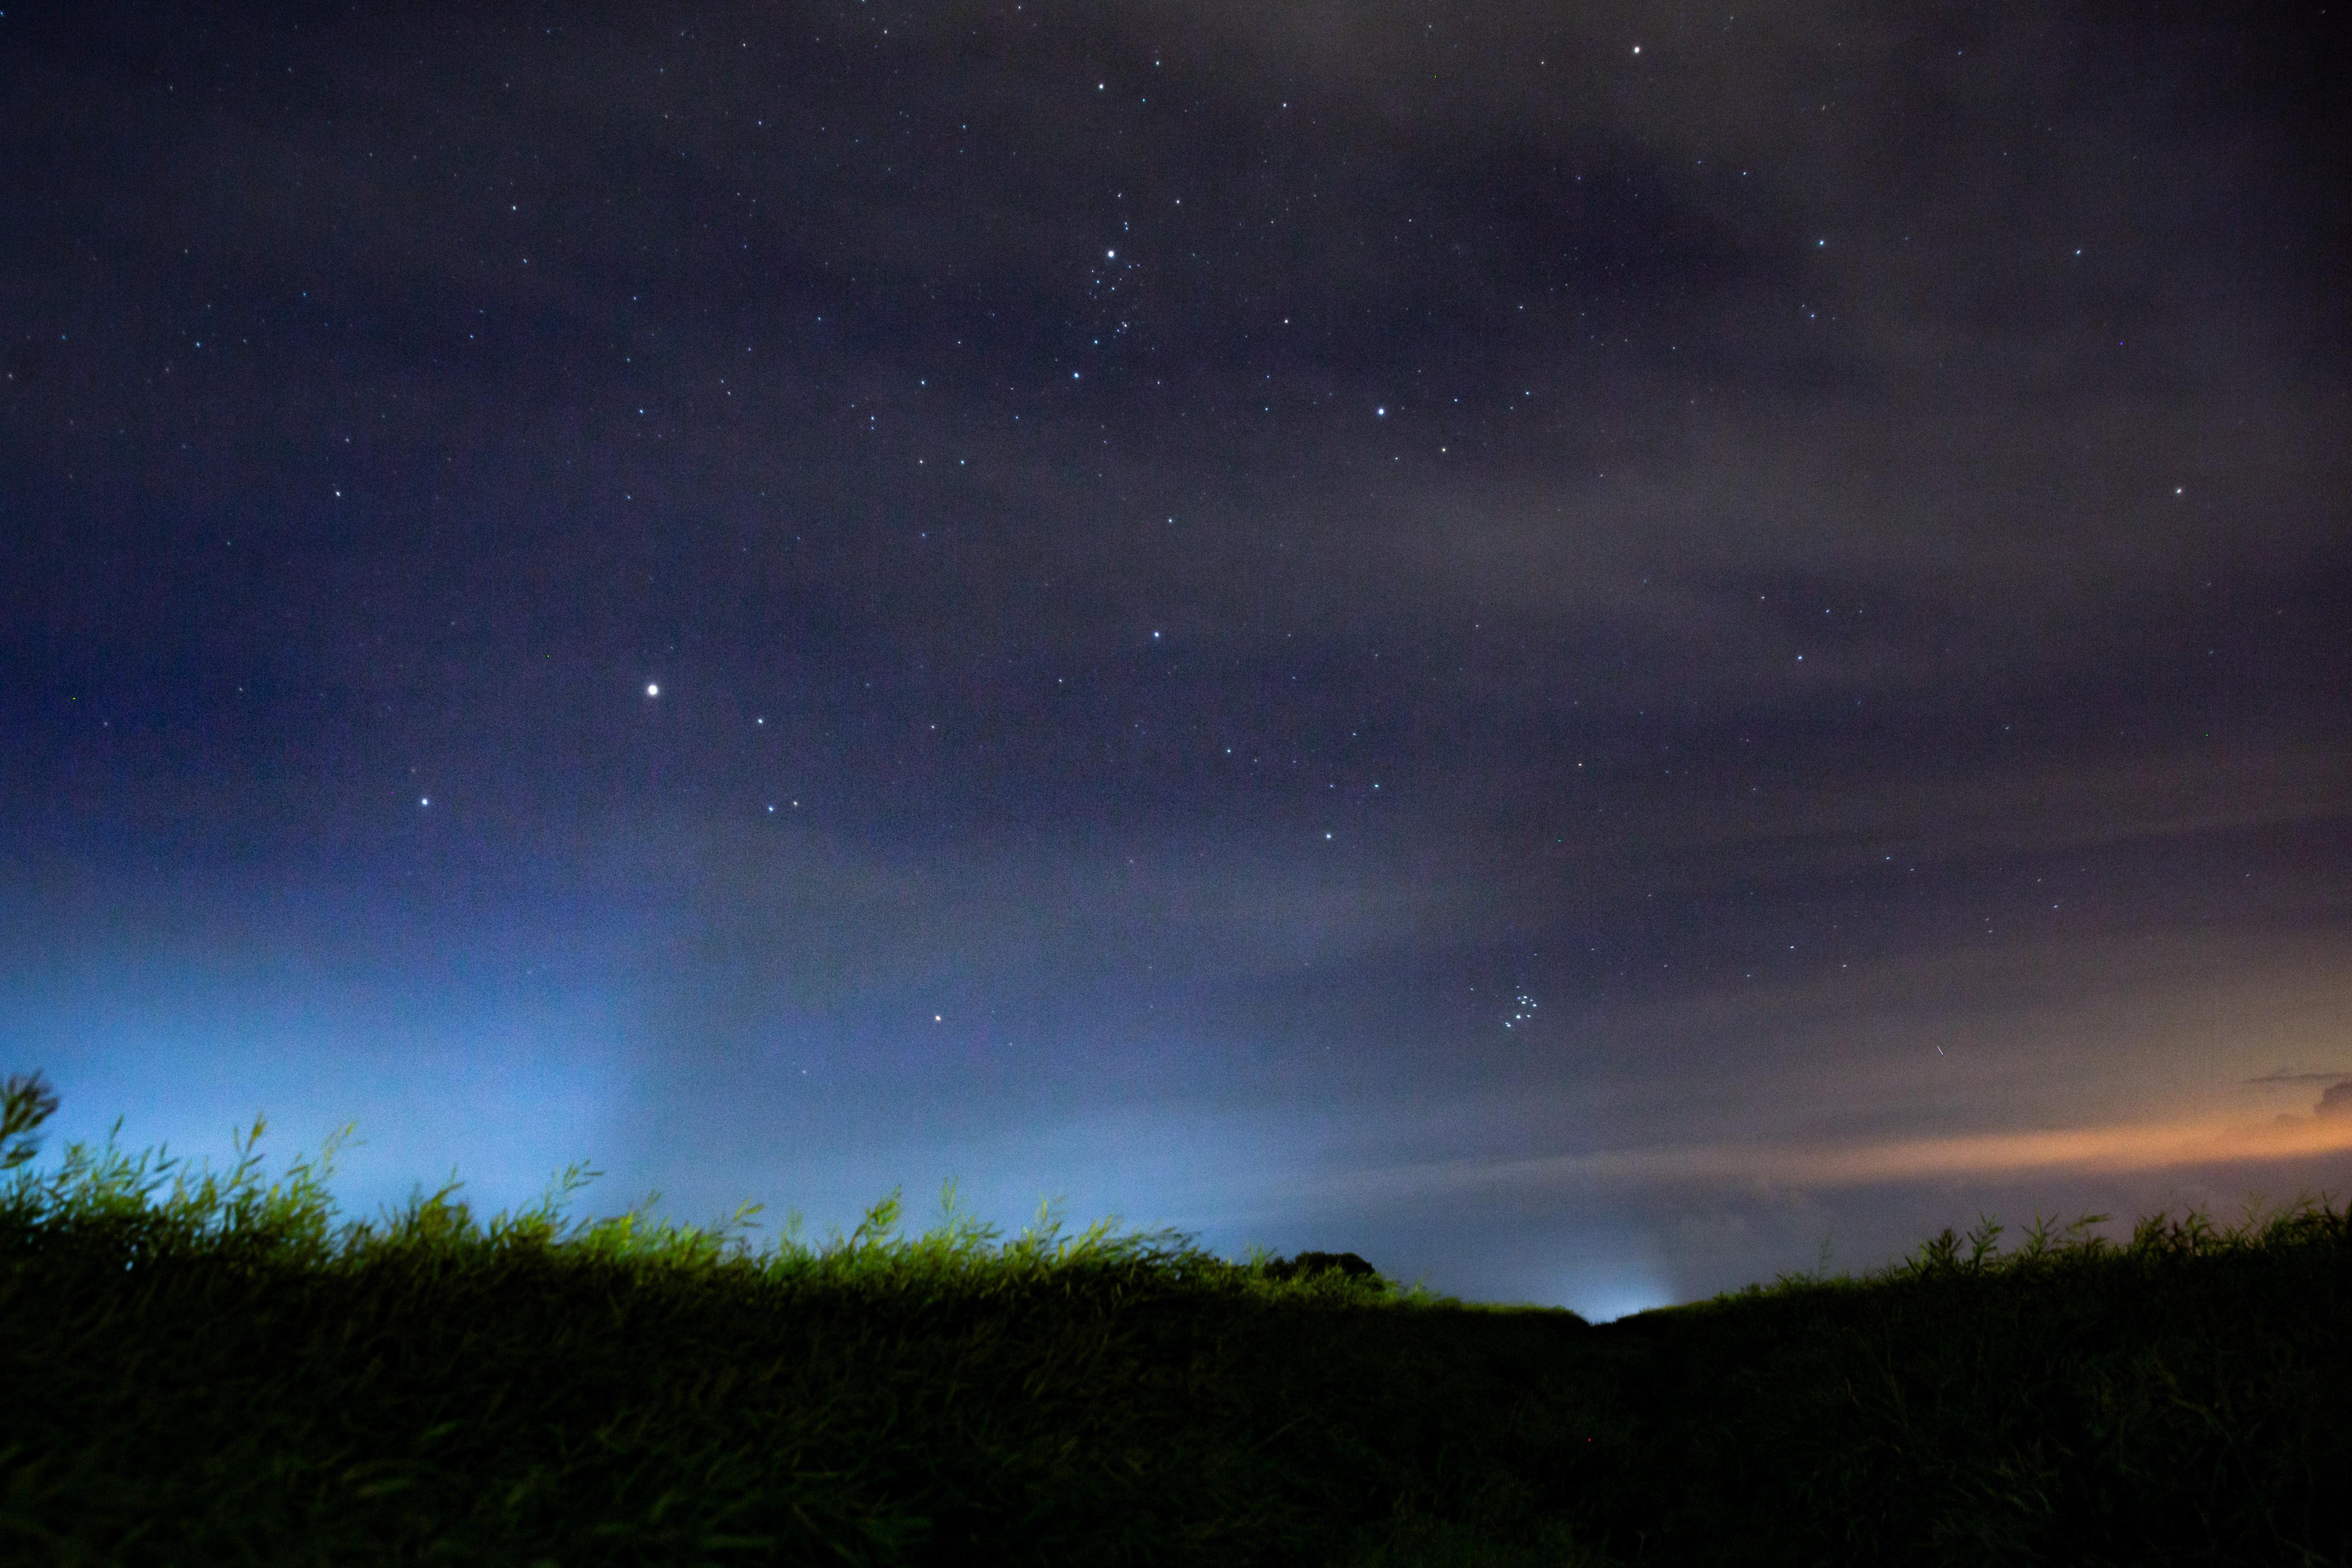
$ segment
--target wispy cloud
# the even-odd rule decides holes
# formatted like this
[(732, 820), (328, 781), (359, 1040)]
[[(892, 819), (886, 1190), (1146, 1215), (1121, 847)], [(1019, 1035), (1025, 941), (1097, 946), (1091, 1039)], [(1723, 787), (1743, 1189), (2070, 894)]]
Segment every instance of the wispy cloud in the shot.
[(1494, 1188), (1688, 1182), (1839, 1187), (1950, 1177), (2003, 1177), (2045, 1173), (2112, 1174), (2302, 1158), (2352, 1151), (2352, 1081), (2331, 1087), (2313, 1115), (2279, 1117), (2268, 1122), (2213, 1119), (2126, 1123), (1847, 1143), (1717, 1143), (1647, 1146), (1545, 1156), (1428, 1162), (1353, 1172), (1331, 1183), (1359, 1197)]

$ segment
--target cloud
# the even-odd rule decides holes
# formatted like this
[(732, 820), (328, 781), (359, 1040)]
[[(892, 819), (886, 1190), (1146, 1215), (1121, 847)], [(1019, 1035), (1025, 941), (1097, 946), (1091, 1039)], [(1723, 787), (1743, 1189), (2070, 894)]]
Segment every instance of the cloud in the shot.
[(2320, 1114), (2261, 1124), (2214, 1120), (2137, 1123), (1895, 1139), (1871, 1143), (1712, 1144), (1653, 1146), (1515, 1159), (1434, 1162), (1355, 1172), (1332, 1179), (1333, 1186), (1362, 1198), (1464, 1190), (1674, 1183), (1746, 1184), (1832, 1188), (1958, 1177), (1995, 1178), (2046, 1174), (2112, 1175), (2352, 1153), (2352, 1081), (2323, 1097)]

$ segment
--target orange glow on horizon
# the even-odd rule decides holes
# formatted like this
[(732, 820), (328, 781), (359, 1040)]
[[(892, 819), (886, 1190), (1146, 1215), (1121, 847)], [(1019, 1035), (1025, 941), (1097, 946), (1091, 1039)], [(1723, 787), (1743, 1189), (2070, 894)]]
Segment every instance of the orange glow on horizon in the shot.
[(1391, 1168), (1349, 1178), (1359, 1193), (1368, 1186), (1404, 1190), (1615, 1180), (1765, 1181), (1804, 1186), (1840, 1186), (1965, 1176), (1997, 1176), (2046, 1171), (2115, 1173), (2305, 1157), (2352, 1152), (2352, 1116), (2296, 1115), (2265, 1122), (2217, 1118), (1910, 1138), (1860, 1144), (1720, 1144), (1660, 1146), (1501, 1161), (1457, 1161)]
[(2352, 1150), (2352, 1117), (2294, 1116), (2262, 1124), (2214, 1119), (2067, 1128), (1903, 1140), (1848, 1148), (1814, 1147), (1781, 1152), (1757, 1174), (1785, 1175), (1788, 1179), (1835, 1183), (1880, 1181), (1911, 1176), (1986, 1175), (2053, 1169), (2116, 1172), (2309, 1156)]

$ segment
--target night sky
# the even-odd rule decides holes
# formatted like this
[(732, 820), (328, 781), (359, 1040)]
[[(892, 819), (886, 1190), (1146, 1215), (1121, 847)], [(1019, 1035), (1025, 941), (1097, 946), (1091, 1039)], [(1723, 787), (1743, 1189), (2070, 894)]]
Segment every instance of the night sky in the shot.
[(48, 1072), (64, 1132), (220, 1156), (257, 1110), (286, 1155), (356, 1120), (341, 1189), (362, 1213), (455, 1173), (494, 1207), (587, 1156), (606, 1213), (656, 1189), (682, 1219), (760, 1199), (825, 1230), (901, 1183), (919, 1214), (950, 1176), (983, 1215), (1180, 1227), (1215, 1249), (1351, 1249), (1440, 1290), (1614, 1313), (1802, 1268), (1873, 1266), (1943, 1226), (2351, 1187), (2352, 1007), (2352, 161), (2342, 8), (2315, 5), (1670, 6), (1391, 3), (139, 5), (38, 0), (0, 13), (0, 1069)]

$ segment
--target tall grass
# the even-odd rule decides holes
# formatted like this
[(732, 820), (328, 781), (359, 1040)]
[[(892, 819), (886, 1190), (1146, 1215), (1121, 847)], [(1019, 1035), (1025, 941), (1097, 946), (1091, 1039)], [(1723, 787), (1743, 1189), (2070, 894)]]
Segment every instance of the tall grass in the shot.
[[(0, 1172), (15, 1173), (0, 1195), (0, 1216), (15, 1233), (83, 1239), (102, 1236), (127, 1249), (129, 1263), (188, 1249), (311, 1269), (359, 1267), (438, 1248), (462, 1253), (555, 1252), (570, 1260), (698, 1270), (822, 1290), (954, 1283), (1005, 1290), (1053, 1275), (1128, 1270), (1176, 1278), (1234, 1267), (1190, 1247), (1176, 1232), (1120, 1233), (1114, 1218), (1070, 1235), (1050, 1207), (1012, 1239), (959, 1207), (953, 1182), (943, 1190), (940, 1222), (920, 1234), (904, 1234), (902, 1199), (896, 1192), (871, 1207), (852, 1232), (810, 1244), (797, 1214), (772, 1244), (755, 1250), (748, 1237), (764, 1208), (751, 1203), (707, 1226), (656, 1218), (658, 1193), (619, 1216), (569, 1220), (571, 1201), (601, 1174), (578, 1162), (559, 1174), (538, 1202), (478, 1220), (455, 1180), (373, 1220), (343, 1218), (328, 1183), (352, 1128), (330, 1136), (318, 1157), (296, 1158), (273, 1178), (258, 1151), (266, 1118), (234, 1134), (236, 1162), (220, 1173), (159, 1150), (124, 1151), (114, 1132), (104, 1145), (69, 1144), (53, 1172), (32, 1170), (40, 1124), (56, 1108), (55, 1095), (35, 1076), (9, 1079), (0, 1128)], [(1356, 1295), (1384, 1296), (1391, 1287), (1377, 1280), (1356, 1286)], [(1349, 1289), (1343, 1277), (1311, 1281), (1316, 1290)], [(1259, 1280), (1263, 1269), (1243, 1269), (1233, 1279)]]
[(845, 1235), (751, 1244), (748, 1210), (704, 1228), (629, 1214), (572, 1221), (566, 1206), (593, 1173), (575, 1166), (534, 1206), (481, 1219), (446, 1186), (367, 1222), (343, 1219), (329, 1188), (336, 1146), (268, 1174), (254, 1124), (222, 1172), (107, 1143), (71, 1145), (46, 1170), (27, 1159), (33, 1090), (14, 1084), (8, 1103), (11, 1168), (0, 1198), (0, 1375), (9, 1417), (0, 1435), (0, 1560), (459, 1562), (1287, 1562), (1389, 1536), (1392, 1520), (1443, 1532), (1486, 1486), (1481, 1472), (1425, 1463), (1444, 1413), (1492, 1378), (1387, 1367), (1382, 1335), (1334, 1334), (1342, 1318), (1477, 1314), (1381, 1280), (1330, 1270), (1285, 1278), (1274, 1260), (1221, 1260), (1173, 1234), (1065, 1228), (1051, 1213), (1008, 1238), (944, 1199), (938, 1224), (910, 1233), (894, 1195)]
[(1593, 1390), (1622, 1420), (1603, 1460), (1619, 1500), (1582, 1517), (1616, 1540), (1637, 1539), (1675, 1562), (2117, 1563), (2352, 1563), (2352, 1514), (2341, 1502), (2352, 1467), (2352, 1213), (2317, 1197), (2219, 1224), (2201, 1212), (2142, 1218), (2121, 1241), (2102, 1236), (2100, 1214), (2062, 1227), (2038, 1218), (2008, 1249), (1990, 1216), (1964, 1234), (1947, 1228), (1907, 1257), (1859, 1277), (1804, 1275), (1612, 1325)]
[(1008, 1238), (944, 1199), (936, 1224), (910, 1231), (894, 1195), (845, 1233), (751, 1241), (755, 1210), (683, 1227), (641, 1207), (603, 1219), (569, 1217), (593, 1171), (574, 1166), (534, 1205), (481, 1218), (450, 1185), (362, 1222), (341, 1217), (328, 1188), (338, 1143), (268, 1175), (256, 1123), (224, 1171), (103, 1142), (37, 1160), (38, 1132), (56, 1102), (36, 1080), (11, 1079), (0, 1113), (0, 1561), (35, 1563), (1500, 1563), (2352, 1562), (2341, 1477), (2352, 1471), (2352, 1217), (2320, 1199), (2218, 1226), (2201, 1214), (2144, 1220), (2126, 1238), (2036, 1221), (2009, 1248), (1991, 1219), (1858, 1279), (1813, 1274), (1593, 1329), (1566, 1312), (1475, 1308), (1301, 1260), (1221, 1260), (1172, 1233), (1066, 1228), (1051, 1214)]

